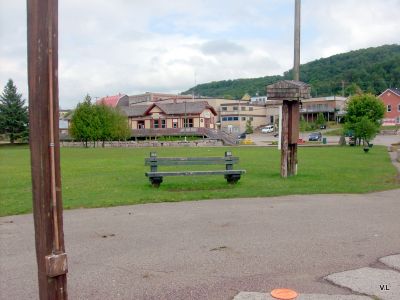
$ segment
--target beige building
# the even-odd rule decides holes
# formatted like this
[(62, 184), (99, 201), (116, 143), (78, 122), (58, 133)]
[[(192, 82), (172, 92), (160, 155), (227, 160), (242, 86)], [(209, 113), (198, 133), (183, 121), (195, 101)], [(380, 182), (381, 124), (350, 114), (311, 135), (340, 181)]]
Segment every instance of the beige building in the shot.
[(215, 128), (215, 123), (217, 114), (213, 107), (209, 105), (205, 100), (198, 102), (175, 102), (169, 103), (159, 102), (148, 104), (138, 104), (128, 107), (122, 108), (122, 111), (127, 115), (130, 128), (132, 129), (132, 136), (137, 137), (152, 136), (175, 135), (197, 135), (202, 136), (207, 135), (207, 130), (211, 130)]
[(339, 121), (341, 117), (343, 117), (345, 113), (345, 109), (347, 98), (339, 96), (331, 96), (327, 97), (311, 98), (302, 101), (302, 105), (300, 111), (301, 116), (303, 116), (306, 122), (316, 122), (319, 113), (322, 113), (327, 121)]
[(220, 117), (219, 128), (224, 131), (230, 133), (243, 133), (246, 129), (246, 124), (249, 120), (253, 129), (268, 124), (266, 116), (267, 116), (267, 110), (265, 105), (261, 104), (254, 104), (248, 101), (244, 101), (240, 100), (242, 101), (238, 101), (222, 104), (221, 103), (220, 110)]

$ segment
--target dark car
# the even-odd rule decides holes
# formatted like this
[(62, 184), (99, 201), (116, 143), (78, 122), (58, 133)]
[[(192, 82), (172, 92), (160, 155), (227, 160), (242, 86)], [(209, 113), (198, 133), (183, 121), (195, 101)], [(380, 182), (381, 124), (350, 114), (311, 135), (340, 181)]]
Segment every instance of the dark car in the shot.
[(322, 136), (321, 132), (314, 132), (309, 135), (309, 139), (307, 140), (312, 141), (320, 141), (322, 140)]
[(244, 132), (238, 135), (238, 139), (246, 139), (246, 133)]

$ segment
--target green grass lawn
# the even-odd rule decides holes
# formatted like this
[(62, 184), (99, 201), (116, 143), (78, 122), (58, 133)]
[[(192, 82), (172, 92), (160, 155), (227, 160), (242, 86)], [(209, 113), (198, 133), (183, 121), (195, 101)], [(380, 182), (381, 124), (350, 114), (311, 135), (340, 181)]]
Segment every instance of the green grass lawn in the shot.
[[(144, 174), (149, 168), (144, 166), (144, 159), (152, 151), (157, 151), (159, 156), (223, 156), (224, 152), (231, 148), (120, 148), (102, 149), (62, 148), (61, 152), (63, 200), (65, 208), (98, 207), (154, 202), (194, 200), (217, 198), (252, 197), (272, 196), (293, 194), (340, 193), (359, 193), (391, 189), (400, 187), (396, 179), (396, 171), (390, 160), (385, 147), (374, 146), (367, 155), (359, 147), (321, 147), (299, 148), (299, 157), (298, 176), (287, 179), (280, 178), (280, 153), (276, 148), (254, 147), (232, 147), (233, 154), (240, 157), (240, 163), (237, 167), (248, 171), (236, 185), (228, 185), (222, 176), (165, 177), (160, 189), (153, 189)], [(2, 146), (0, 150), (0, 216), (31, 212), (32, 207), (29, 150), (27, 146), (12, 147)], [(220, 169), (225, 166), (189, 166), (193, 169)], [(160, 170), (172, 169), (175, 167), (165, 167)]]

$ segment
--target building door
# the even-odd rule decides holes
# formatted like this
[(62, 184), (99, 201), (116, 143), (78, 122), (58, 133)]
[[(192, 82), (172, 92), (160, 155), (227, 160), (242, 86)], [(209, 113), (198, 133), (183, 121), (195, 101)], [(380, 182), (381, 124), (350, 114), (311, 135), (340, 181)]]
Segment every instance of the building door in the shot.
[(210, 118), (204, 118), (205, 129), (206, 128), (210, 128)]

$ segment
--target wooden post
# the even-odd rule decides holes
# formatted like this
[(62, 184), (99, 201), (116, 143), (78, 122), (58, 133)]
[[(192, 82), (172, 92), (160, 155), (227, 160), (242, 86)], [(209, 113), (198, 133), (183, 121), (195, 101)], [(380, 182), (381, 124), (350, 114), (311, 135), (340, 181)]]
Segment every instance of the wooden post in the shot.
[[(289, 103), (289, 114), (288, 118), (289, 126), (288, 124), (289, 136), (289, 144), (288, 148), (289, 154), (287, 163), (288, 167), (287, 175), (292, 176), (297, 175), (297, 144), (299, 136), (299, 127), (298, 125), (300, 116), (299, 113), (299, 101), (293, 101)], [(300, 12), (301, 0), (295, 0), (295, 17), (294, 40), (294, 59), (293, 76), (293, 80), (299, 81), (300, 73), (300, 19)]]
[(282, 118), (281, 151), (281, 176), (285, 178), (288, 176), (288, 168), (289, 148), (289, 134), (288, 136), (289, 130), (288, 126), (289, 124), (289, 101), (285, 100), (282, 103)]
[(28, 72), (31, 164), (33, 204), (33, 212), (35, 232), (35, 238), (38, 272), (39, 296), (41, 300), (60, 299), (67, 299), (67, 262), (64, 243), (60, 169), (59, 137), (58, 122), (59, 118), (58, 105), (58, 0), (27, 0), (28, 50)]
[(301, 0), (295, 0), (295, 15), (294, 36), (294, 61), (293, 76), (293, 80), (299, 81), (300, 75), (300, 69), (299, 71), (300, 65), (300, 36), (301, 24), (300, 20), (301, 12)]

